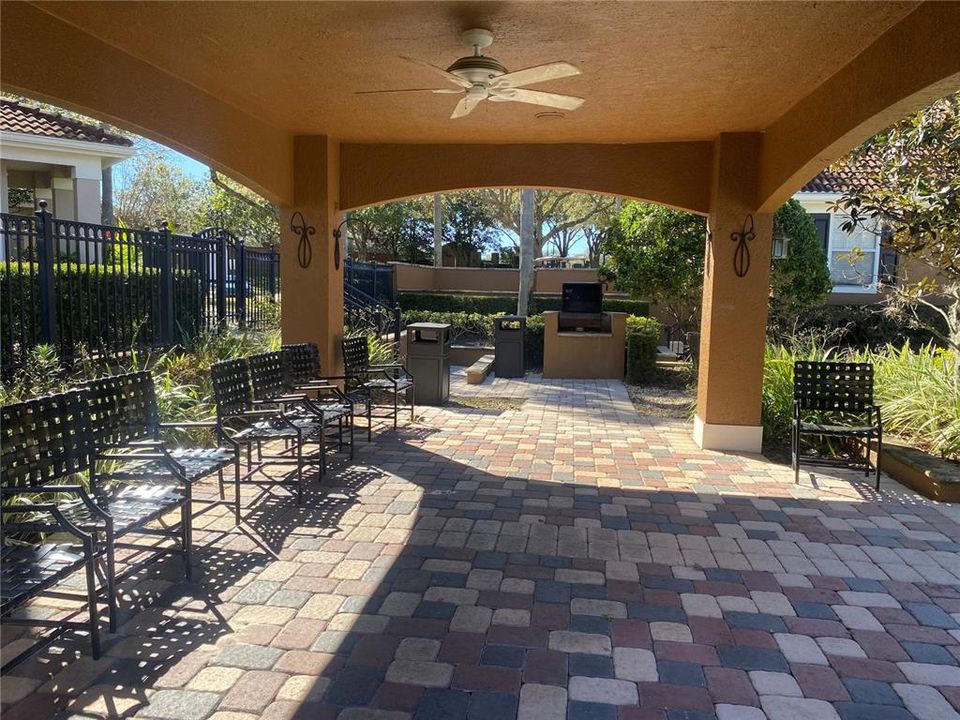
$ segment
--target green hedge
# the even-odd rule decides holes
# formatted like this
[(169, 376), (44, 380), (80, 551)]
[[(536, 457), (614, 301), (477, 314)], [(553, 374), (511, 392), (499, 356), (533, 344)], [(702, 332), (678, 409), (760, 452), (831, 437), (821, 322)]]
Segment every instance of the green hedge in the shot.
[(631, 316), (627, 318), (626, 343), (626, 381), (633, 384), (642, 384), (649, 381), (653, 378), (656, 367), (657, 348), (662, 334), (662, 325), (657, 319), (646, 317)]
[[(58, 315), (59, 342), (62, 355), (71, 355), (74, 344), (83, 343), (98, 347), (112, 348), (159, 342), (160, 322), (159, 314), (160, 274), (157, 269), (147, 268), (132, 271), (111, 266), (81, 265), (71, 263), (54, 265), (55, 283), (61, 294), (56, 300)], [(4, 365), (11, 361), (13, 349), (9, 345), (11, 323), (14, 341), (27, 349), (41, 342), (39, 279), (35, 268), (25, 263), (21, 265), (0, 266), (0, 298), (3, 306), (0, 321)], [(174, 274), (175, 323), (179, 341), (190, 341), (203, 329), (203, 287), (197, 273), (179, 271)], [(20, 318), (24, 318), (23, 337), (20, 331)], [(32, 314), (32, 327), (27, 318)]]
[[(492, 314), (499, 315), (516, 313), (516, 295), (475, 295), (417, 292), (402, 292), (397, 294), (397, 301), (405, 313), (415, 311), (430, 311), (434, 312)], [(608, 312), (625, 312), (630, 315), (649, 316), (649, 303), (645, 301), (616, 298), (604, 298), (603, 309)], [(560, 310), (561, 300), (560, 296), (535, 296), (532, 301), (531, 314), (554, 310)]]

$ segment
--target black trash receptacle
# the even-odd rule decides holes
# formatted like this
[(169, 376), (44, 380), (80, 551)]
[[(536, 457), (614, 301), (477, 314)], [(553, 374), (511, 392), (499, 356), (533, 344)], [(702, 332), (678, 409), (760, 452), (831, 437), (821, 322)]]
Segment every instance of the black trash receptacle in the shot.
[(521, 316), (505, 315), (496, 318), (494, 331), (495, 351), (495, 361), (494, 370), (497, 377), (508, 378), (523, 378), (525, 373), (525, 330), (526, 318)]
[(444, 405), (449, 398), (450, 376), (450, 365), (451, 325), (443, 323), (414, 323), (407, 326), (407, 358), (406, 367), (415, 380), (414, 399), (417, 405)]

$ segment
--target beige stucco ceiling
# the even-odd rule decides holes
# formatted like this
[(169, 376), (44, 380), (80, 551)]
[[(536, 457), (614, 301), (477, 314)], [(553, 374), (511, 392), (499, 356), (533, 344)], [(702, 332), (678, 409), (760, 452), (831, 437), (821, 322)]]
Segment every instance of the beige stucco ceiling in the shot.
[[(914, 8), (916, 3), (713, 2), (705, 3), (577, 2), (434, 3), (409, 2), (225, 3), (53, 3), (39, 3), (41, 9), (283, 131), (301, 134), (323, 133), (354, 142), (629, 142), (711, 139), (721, 132), (763, 130)], [(461, 29), (480, 25), (494, 30), (497, 39), (488, 52), (512, 70), (562, 58), (579, 66), (583, 75), (540, 85), (536, 88), (584, 96), (588, 103), (562, 120), (538, 120), (534, 105), (485, 103), (467, 119), (448, 120), (455, 98), (428, 94), (357, 96), (359, 90), (436, 86), (430, 72), (398, 59), (402, 53), (444, 66), (468, 51), (458, 42)]]

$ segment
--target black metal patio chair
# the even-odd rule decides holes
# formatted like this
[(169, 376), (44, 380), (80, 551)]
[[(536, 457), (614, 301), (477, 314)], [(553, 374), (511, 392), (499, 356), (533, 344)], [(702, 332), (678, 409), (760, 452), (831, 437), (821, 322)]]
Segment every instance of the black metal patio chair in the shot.
[[(234, 465), (238, 447), (203, 447), (185, 446), (165, 440), (172, 432), (205, 429), (216, 432), (216, 421), (161, 421), (154, 382), (151, 373), (143, 371), (105, 377), (84, 383), (81, 387), (89, 393), (94, 446), (102, 451), (116, 453), (121, 450), (129, 459), (114, 461), (121, 464), (110, 471), (110, 478), (128, 483), (160, 474), (173, 464), (191, 486), (204, 478), (217, 473), (220, 500), (197, 500), (188, 489), (193, 504), (205, 505), (198, 515), (226, 502), (224, 498), (223, 470)], [(148, 457), (157, 454), (164, 456), (159, 460)]]
[[(865, 363), (824, 362), (800, 361), (794, 363), (794, 394), (792, 441), (792, 459), (795, 481), (799, 482), (800, 464), (803, 460), (813, 464), (861, 468), (868, 477), (873, 469), (876, 474), (876, 487), (879, 491), (882, 444), (882, 423), (880, 407), (873, 402), (873, 365)], [(855, 445), (849, 461), (818, 455), (804, 454), (801, 445), (803, 436), (815, 436), (847, 440)], [(871, 461), (872, 441), (876, 439), (876, 464)], [(862, 462), (858, 455), (863, 452)]]
[[(0, 672), (5, 672), (70, 629), (88, 630), (94, 659), (100, 655), (98, 595), (106, 594), (111, 632), (116, 626), (116, 601), (113, 550), (114, 525), (112, 516), (94, 502), (80, 483), (70, 481), (90, 470), (92, 453), (85, 393), (68, 392), (0, 407), (0, 592), (0, 623), (54, 629), (37, 643), (6, 662)], [(71, 617), (50, 619), (30, 613), (17, 618), (13, 613), (32, 599), (44, 595), (75, 599), (78, 594), (64, 590), (61, 584), (77, 571), (85, 571), (87, 620), (78, 622)], [(103, 530), (104, 541), (98, 540), (97, 526)]]
[(296, 416), (314, 418), (324, 429), (321, 445), (321, 475), (326, 473), (327, 433), (332, 433), (338, 449), (342, 450), (344, 446), (344, 434), (347, 433), (351, 459), (353, 459), (353, 404), (335, 384), (317, 381), (304, 385), (296, 385), (291, 379), (281, 351), (254, 354), (247, 357), (254, 402), (263, 406), (273, 405), (286, 413), (293, 412)]
[[(400, 397), (409, 393), (411, 422), (414, 418), (414, 402), (413, 398), (414, 378), (401, 363), (374, 365), (370, 364), (368, 340), (363, 336), (343, 337), (342, 346), (348, 395), (352, 392), (363, 392), (366, 396), (366, 410), (368, 429), (368, 441), (372, 439), (372, 418), (392, 419), (394, 428), (397, 428)], [(380, 414), (374, 414), (374, 394), (380, 392), (388, 394), (392, 397), (392, 407)]]
[[(322, 443), (322, 425), (311, 417), (303, 417), (255, 402), (252, 390), (248, 362), (244, 357), (215, 363), (210, 367), (217, 415), (217, 428), (221, 438), (246, 449), (246, 480), (257, 485), (294, 485), (298, 506), (302, 505), (304, 456), (303, 447), (306, 441), (316, 439)], [(262, 472), (266, 465), (293, 464), (296, 469), (293, 481), (255, 481), (251, 479), (256, 472)], [(241, 462), (239, 452), (235, 461), (235, 519), (240, 522), (240, 508)], [(269, 455), (262, 453), (263, 444), (284, 443), (283, 451)], [(257, 464), (252, 463), (252, 449), (257, 448)]]

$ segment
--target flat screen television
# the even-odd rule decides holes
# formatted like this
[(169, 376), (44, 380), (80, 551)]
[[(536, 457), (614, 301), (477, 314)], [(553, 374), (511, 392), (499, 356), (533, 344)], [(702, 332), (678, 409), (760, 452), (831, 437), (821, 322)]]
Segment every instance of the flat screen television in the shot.
[(574, 283), (564, 283), (562, 287), (562, 313), (579, 313), (600, 314), (602, 310), (603, 290), (602, 284), (598, 282), (578, 282)]

